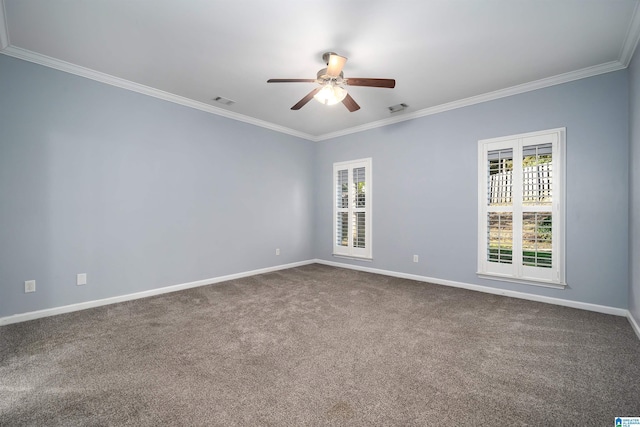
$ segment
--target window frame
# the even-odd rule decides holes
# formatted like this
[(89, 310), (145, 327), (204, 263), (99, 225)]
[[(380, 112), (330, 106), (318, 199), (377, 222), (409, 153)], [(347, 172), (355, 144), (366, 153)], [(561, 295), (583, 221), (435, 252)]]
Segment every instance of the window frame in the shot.
[[(565, 243), (566, 167), (566, 127), (488, 139), (478, 140), (478, 246), (477, 275), (482, 278), (564, 289), (566, 285), (565, 270)], [(523, 171), (522, 164), (523, 148), (529, 146), (537, 146), (552, 143), (552, 166), (553, 170), (551, 207), (548, 211), (552, 213), (552, 268), (526, 266), (522, 260), (522, 213), (537, 212), (536, 207), (525, 204), (522, 199)], [(489, 152), (503, 149), (513, 149), (512, 205), (505, 208), (505, 212), (512, 212), (512, 231), (513, 259), (511, 264), (488, 261), (488, 233), (487, 216), (489, 212), (494, 211), (487, 203), (489, 182), (488, 159)]]
[[(372, 260), (372, 198), (372, 157), (354, 160), (333, 163), (333, 197), (332, 201), (333, 209), (333, 221), (332, 256), (339, 257), (370, 261)], [(354, 206), (355, 198), (355, 194), (353, 186), (353, 175), (354, 169), (365, 167), (365, 207), (363, 208)], [(365, 216), (365, 231), (364, 248), (358, 248), (353, 246), (352, 226), (354, 226), (353, 217), (356, 212), (364, 212)], [(347, 208), (338, 208), (338, 171), (348, 169), (349, 204)], [(338, 219), (337, 217), (339, 212), (348, 212), (349, 224), (348, 229), (349, 237), (347, 246), (338, 245)]]

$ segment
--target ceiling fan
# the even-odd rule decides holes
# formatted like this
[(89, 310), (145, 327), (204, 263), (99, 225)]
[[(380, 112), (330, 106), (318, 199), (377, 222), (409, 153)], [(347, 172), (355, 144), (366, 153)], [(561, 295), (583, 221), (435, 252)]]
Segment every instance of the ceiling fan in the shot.
[(269, 79), (266, 83), (288, 83), (293, 82), (316, 83), (320, 85), (309, 93), (291, 108), (293, 110), (299, 110), (313, 98), (326, 105), (331, 105), (342, 102), (351, 113), (361, 108), (348, 93), (344, 86), (362, 86), (386, 88), (395, 88), (395, 79), (365, 78), (344, 78), (342, 70), (347, 60), (348, 59), (333, 52), (325, 52), (322, 57), (323, 60), (328, 66), (318, 71), (316, 79)]

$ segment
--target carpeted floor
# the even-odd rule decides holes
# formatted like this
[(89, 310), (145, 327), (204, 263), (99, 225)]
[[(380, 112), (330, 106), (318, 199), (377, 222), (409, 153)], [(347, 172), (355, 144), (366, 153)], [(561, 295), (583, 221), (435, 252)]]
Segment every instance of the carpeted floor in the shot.
[(610, 426), (616, 416), (640, 416), (640, 342), (624, 318), (314, 264), (145, 299), (0, 327), (0, 426), (92, 425), (210, 425), (215, 426), (254, 425), (277, 426), (323, 425), (480, 426), (517, 425), (546, 426), (557, 425)]

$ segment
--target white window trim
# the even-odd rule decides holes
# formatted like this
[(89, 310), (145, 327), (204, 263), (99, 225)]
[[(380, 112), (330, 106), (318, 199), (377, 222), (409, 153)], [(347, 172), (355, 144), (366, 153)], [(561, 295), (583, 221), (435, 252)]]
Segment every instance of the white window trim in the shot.
[[(332, 221), (333, 225), (332, 251), (332, 255), (336, 257), (366, 261), (370, 261), (373, 259), (372, 244), (372, 187), (372, 158), (364, 158), (355, 160), (339, 162), (333, 164), (333, 189), (332, 193), (333, 217)], [(345, 168), (349, 170), (349, 189), (352, 190), (353, 168), (365, 166), (366, 197), (366, 201), (364, 210), (365, 214), (365, 249), (352, 248), (352, 239), (350, 238), (347, 247), (337, 246), (337, 215), (338, 211), (337, 202), (337, 171)], [(351, 222), (352, 205), (350, 204), (349, 211), (349, 217)], [(354, 197), (350, 194), (350, 202)], [(349, 229), (351, 233), (351, 223)]]
[[(478, 151), (478, 267), (477, 276), (483, 278), (540, 286), (564, 289), (567, 285), (565, 276), (566, 220), (565, 208), (566, 204), (566, 127), (489, 139), (479, 140)], [(514, 162), (516, 157), (516, 152), (523, 147), (523, 140), (528, 140), (547, 137), (552, 135), (556, 137), (553, 149), (553, 197), (552, 210), (554, 219), (553, 236), (553, 254), (554, 260), (550, 279), (544, 279), (527, 277), (523, 270), (524, 266), (514, 263), (512, 269), (505, 268), (500, 271), (490, 271), (489, 266), (497, 263), (490, 263), (487, 259), (487, 203), (487, 156), (489, 151), (516, 144), (519, 149), (514, 151)], [(518, 246), (514, 240), (514, 253)], [(530, 269), (536, 267), (524, 267)]]

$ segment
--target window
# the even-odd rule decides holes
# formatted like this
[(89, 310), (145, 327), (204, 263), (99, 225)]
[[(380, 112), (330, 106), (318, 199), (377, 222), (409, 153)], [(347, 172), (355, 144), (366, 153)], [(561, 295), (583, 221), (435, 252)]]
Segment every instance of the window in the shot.
[(372, 259), (371, 244), (371, 158), (345, 162), (335, 163), (333, 168), (334, 182), (334, 232), (333, 255), (341, 256)]
[(490, 278), (557, 287), (565, 287), (564, 266), (564, 180), (565, 128), (479, 141), (479, 202), (478, 275)]

